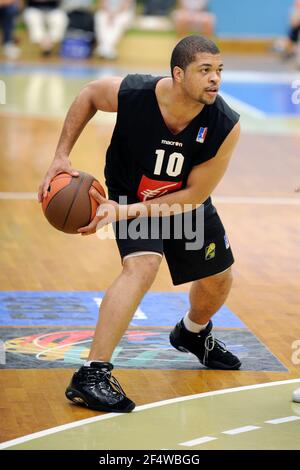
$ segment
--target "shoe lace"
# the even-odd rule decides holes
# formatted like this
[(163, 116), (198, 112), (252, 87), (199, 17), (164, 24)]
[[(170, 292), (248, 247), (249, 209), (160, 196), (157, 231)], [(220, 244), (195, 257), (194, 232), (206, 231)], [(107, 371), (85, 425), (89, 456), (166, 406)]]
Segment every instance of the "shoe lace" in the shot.
[(214, 349), (218, 349), (225, 353), (228, 351), (224, 342), (217, 340), (211, 333), (206, 336), (204, 344), (205, 351), (204, 353), (203, 364), (206, 365), (207, 363), (209, 353)]
[(103, 370), (91, 369), (87, 375), (86, 379), (87, 383), (91, 386), (94, 386), (101, 382), (106, 381), (111, 385), (113, 389), (113, 393), (119, 393), (126, 397), (126, 395), (123, 389), (118, 381), (115, 377), (111, 375), (111, 372), (107, 370)]

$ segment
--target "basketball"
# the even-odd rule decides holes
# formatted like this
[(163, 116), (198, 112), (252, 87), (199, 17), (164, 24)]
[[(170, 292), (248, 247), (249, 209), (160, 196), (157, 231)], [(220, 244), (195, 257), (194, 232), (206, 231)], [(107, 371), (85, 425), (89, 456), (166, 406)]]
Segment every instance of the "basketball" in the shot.
[(43, 199), (42, 206), (43, 211), (46, 218), (51, 225), (57, 229), (66, 233), (72, 234), (76, 234), (78, 229), (87, 225), (92, 221), (96, 214), (98, 203), (89, 193), (91, 187), (95, 188), (101, 195), (105, 197), (105, 192), (99, 181), (89, 174), (84, 172), (79, 171), (79, 177), (74, 177), (67, 173), (61, 173), (55, 176), (51, 181), (48, 189), (48, 193), (47, 197)]

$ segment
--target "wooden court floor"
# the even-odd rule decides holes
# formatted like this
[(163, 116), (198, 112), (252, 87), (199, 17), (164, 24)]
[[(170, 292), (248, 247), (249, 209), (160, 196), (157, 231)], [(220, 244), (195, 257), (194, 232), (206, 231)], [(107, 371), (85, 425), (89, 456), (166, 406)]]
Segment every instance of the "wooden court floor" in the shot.
[[(219, 371), (203, 370), (199, 371), (117, 370), (115, 374), (130, 397), (139, 405), (190, 394), (244, 385), (296, 378), (300, 377), (300, 366), (292, 362), (293, 342), (300, 339), (299, 307), (300, 303), (300, 256), (299, 251), (300, 229), (299, 195), (294, 193), (294, 188), (300, 185), (299, 158), (300, 138), (294, 135), (266, 135), (244, 132), (229, 169), (224, 179), (215, 192), (216, 205), (226, 227), (236, 260), (233, 270), (234, 284), (226, 304), (285, 366), (288, 372)], [(62, 122), (60, 118), (36, 117), (7, 113), (2, 109), (0, 113), (0, 213), (0, 247), (1, 253), (0, 290), (21, 291), (105, 290), (122, 269), (114, 240), (100, 240), (94, 236), (83, 238), (62, 234), (51, 228), (43, 217), (40, 207), (34, 199), (5, 199), (3, 193), (35, 192), (52, 158)], [(11, 370), (0, 369), (0, 412), (1, 416), (0, 441), (4, 441), (54, 426), (97, 415), (95, 412), (71, 405), (64, 399), (64, 390), (74, 370), (67, 369), (27, 369)], [(72, 154), (73, 167), (93, 173), (103, 183), (104, 154), (112, 132), (112, 123), (105, 119), (91, 122), (83, 133)], [(173, 287), (164, 261), (152, 288), (153, 291), (188, 291), (189, 284)]]

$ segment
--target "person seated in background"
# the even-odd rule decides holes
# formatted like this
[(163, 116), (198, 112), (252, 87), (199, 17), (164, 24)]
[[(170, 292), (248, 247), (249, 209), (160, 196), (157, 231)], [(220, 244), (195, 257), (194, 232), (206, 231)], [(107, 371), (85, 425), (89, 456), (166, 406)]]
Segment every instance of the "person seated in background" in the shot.
[(68, 31), (77, 30), (89, 33), (94, 36), (94, 0), (62, 0), (62, 6), (63, 10), (67, 12), (68, 18)]
[(95, 33), (98, 46), (95, 53), (100, 57), (111, 60), (117, 58), (117, 46), (125, 31), (129, 28), (134, 17), (135, 5), (134, 0), (100, 0), (99, 8), (95, 15)]
[(146, 15), (157, 16), (161, 16), (168, 15), (168, 14), (170, 10), (174, 5), (175, 4), (175, 0), (145, 0), (144, 5), (143, 14)]
[(214, 14), (207, 11), (209, 0), (179, 0), (177, 10), (176, 8), (172, 15), (176, 31), (178, 36), (184, 36), (191, 32), (196, 32), (204, 36), (212, 36), (214, 33), (216, 19)]
[(27, 0), (24, 12), (24, 20), (29, 32), (30, 40), (34, 43), (39, 44), (42, 54), (42, 55), (46, 56), (50, 55), (55, 44), (61, 42), (64, 36), (68, 22), (67, 15), (60, 7), (61, 2), (53, 0)]
[(288, 37), (285, 43), (283, 53), (283, 58), (286, 59), (290, 58), (294, 56), (297, 48), (297, 44), (300, 40), (300, 0), (296, 0), (293, 7), (290, 18), (290, 24), (289, 28)]
[(15, 24), (15, 18), (18, 12), (18, 0), (0, 0), (0, 27), (3, 33), (3, 41), (2, 39), (3, 47), (3, 52), (6, 57), (10, 59), (17, 59), (20, 54), (20, 49), (15, 45), (13, 37), (14, 30)]

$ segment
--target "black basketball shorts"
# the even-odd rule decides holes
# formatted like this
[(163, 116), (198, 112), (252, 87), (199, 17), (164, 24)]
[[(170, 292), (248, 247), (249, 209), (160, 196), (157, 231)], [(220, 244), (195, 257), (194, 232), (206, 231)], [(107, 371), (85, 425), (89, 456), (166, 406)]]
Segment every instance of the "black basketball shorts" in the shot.
[[(155, 228), (152, 232), (154, 218), (142, 219), (147, 220), (148, 232), (139, 238), (138, 219), (127, 220), (113, 224), (117, 243), (121, 258), (140, 252), (153, 252), (165, 256), (174, 286), (214, 275), (222, 272), (229, 268), (234, 262), (233, 256), (226, 233), (220, 218), (214, 206), (210, 203), (204, 210), (204, 217), (202, 216), (202, 223), (198, 227), (201, 217), (197, 217), (197, 211), (203, 211), (203, 207), (190, 212), (185, 220), (181, 213), (175, 216), (156, 218)], [(179, 230), (180, 233), (178, 237), (178, 227), (184, 223), (193, 230)], [(163, 227), (162, 219), (169, 219), (169, 226), (166, 220)], [(110, 195), (111, 199), (118, 201), (117, 197)], [(198, 235), (192, 238), (193, 233)], [(155, 229), (159, 226), (158, 231)]]

